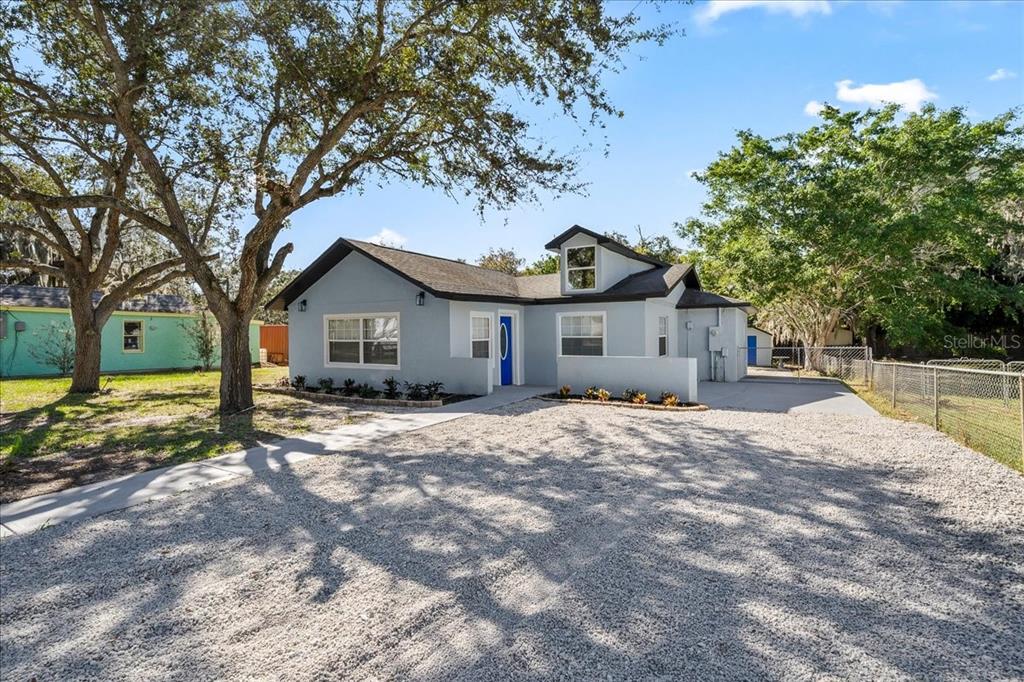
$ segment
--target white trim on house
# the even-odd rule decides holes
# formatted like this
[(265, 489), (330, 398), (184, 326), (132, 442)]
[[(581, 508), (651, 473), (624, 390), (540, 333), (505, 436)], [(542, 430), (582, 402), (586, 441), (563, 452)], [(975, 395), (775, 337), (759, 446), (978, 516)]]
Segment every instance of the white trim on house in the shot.
[[(323, 314), (323, 359), (325, 368), (380, 369), (399, 370), (401, 366), (401, 327), (400, 312), (367, 312), (366, 313), (330, 314)], [(396, 364), (372, 363), (361, 362), (364, 356), (364, 345), (366, 341), (363, 337), (363, 326), (361, 320), (375, 318), (387, 318), (394, 317), (397, 323), (396, 356), (397, 360)], [(333, 362), (329, 360), (330, 354), (329, 321), (337, 319), (360, 319), (358, 344), (360, 361), (356, 363), (348, 362)]]
[[(664, 357), (669, 355), (670, 344), (669, 325), (669, 315), (658, 315), (657, 318), (658, 331), (656, 339), (657, 343), (656, 354), (660, 357)], [(662, 337), (665, 339), (664, 348), (664, 352), (662, 352), (661, 341)], [(664, 330), (662, 327), (662, 321), (664, 321)]]
[(521, 315), (519, 310), (503, 309), (499, 308), (498, 313), (499, 325), (501, 316), (508, 316), (512, 317), (513, 327), (511, 352), (513, 360), (513, 385), (523, 385), (525, 382), (524, 377), (525, 367), (524, 336), (525, 326), (523, 322), (525, 316)]
[[(578, 246), (568, 246), (563, 249), (564, 257), (565, 283), (566, 289), (575, 292), (583, 292), (594, 291), (599, 288), (598, 271), (599, 248), (597, 244), (585, 244)], [(569, 251), (588, 249), (593, 250), (593, 266), (569, 267)], [(594, 284), (592, 287), (574, 287), (571, 282), (571, 273), (574, 271), (588, 271), (592, 271)]]
[(473, 311), (471, 310), (469, 314), (469, 357), (473, 358), (473, 343), (483, 339), (474, 339), (473, 334), (473, 318), (483, 318), (488, 320), (489, 338), (487, 339), (488, 343), (488, 353), (489, 367), (493, 370), (496, 365), (495, 340), (495, 322), (493, 313), (480, 311)]
[[(145, 352), (145, 321), (140, 319), (126, 319), (122, 320), (122, 353), (141, 354)], [(125, 331), (125, 325), (129, 323), (136, 323), (139, 325), (138, 342), (138, 349), (133, 349), (125, 348), (125, 339), (130, 336)]]
[[(563, 312), (556, 313), (555, 320), (556, 346), (556, 357), (602, 357), (607, 356), (608, 335), (607, 320), (607, 312), (604, 310), (579, 310), (581, 311)], [(565, 356), (562, 352), (562, 319), (565, 317), (595, 317), (600, 316), (602, 320), (601, 326), (602, 330), (601, 338), (602, 342), (602, 351), (600, 356), (572, 355)], [(598, 338), (592, 336), (582, 337), (569, 336), (564, 338)]]

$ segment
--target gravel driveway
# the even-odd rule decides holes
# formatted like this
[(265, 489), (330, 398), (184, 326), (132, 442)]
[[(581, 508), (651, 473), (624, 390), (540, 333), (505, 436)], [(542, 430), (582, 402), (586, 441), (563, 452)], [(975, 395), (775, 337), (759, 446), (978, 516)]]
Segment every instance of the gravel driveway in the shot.
[(665, 413), (530, 401), (412, 433), (359, 452), (329, 457), (3, 542), (0, 665), (4, 679), (384, 678), (417, 679), (586, 678), (1019, 678), (1024, 675), (1024, 478), (926, 428), (873, 417), (739, 412)]

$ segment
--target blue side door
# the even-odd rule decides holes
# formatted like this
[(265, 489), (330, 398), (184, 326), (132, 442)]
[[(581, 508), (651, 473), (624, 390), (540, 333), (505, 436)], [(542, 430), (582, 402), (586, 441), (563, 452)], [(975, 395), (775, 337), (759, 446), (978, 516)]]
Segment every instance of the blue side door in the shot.
[(757, 335), (748, 335), (747, 343), (748, 349), (748, 353), (747, 364), (751, 366), (756, 366), (757, 362)]
[(511, 316), (500, 316), (499, 321), (499, 349), (500, 371), (500, 381), (501, 385), (509, 385), (513, 384), (512, 320)]

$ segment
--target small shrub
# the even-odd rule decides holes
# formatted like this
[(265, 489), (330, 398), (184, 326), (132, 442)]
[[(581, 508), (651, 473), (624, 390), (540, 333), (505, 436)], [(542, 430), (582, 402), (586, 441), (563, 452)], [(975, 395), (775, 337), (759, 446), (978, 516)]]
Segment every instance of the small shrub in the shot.
[(440, 400), (442, 392), (444, 388), (444, 383), (439, 381), (431, 381), (426, 384), (426, 387), (429, 400)]
[(559, 390), (559, 396), (564, 399), (569, 397), (571, 393), (571, 385), (562, 385)]
[(596, 391), (596, 396), (598, 401), (603, 402), (607, 402), (611, 399), (611, 394), (608, 390), (601, 388)]
[(586, 388), (584, 392), (584, 398), (590, 400), (596, 400), (598, 397), (598, 390), (596, 386), (591, 386)]
[(426, 385), (422, 383), (413, 383), (406, 381), (404, 384), (405, 392), (407, 399), (415, 401), (422, 401), (428, 399), (428, 390)]
[(364, 398), (376, 398), (379, 392), (368, 383), (361, 383), (356, 388), (359, 397)]
[(332, 391), (334, 383), (334, 379), (330, 377), (322, 378), (318, 379), (318, 384), (321, 390), (325, 393), (329, 393)]
[(291, 383), (287, 377), (281, 377), (274, 381), (273, 385), (277, 387), (284, 388), (290, 387)]
[(297, 375), (292, 378), (291, 384), (294, 389), (299, 390), (305, 390), (306, 386), (306, 377), (303, 375)]
[(634, 397), (640, 392), (635, 389), (629, 388), (624, 390), (621, 397), (623, 401), (629, 402), (633, 402)]
[(400, 393), (398, 389), (400, 383), (392, 376), (390, 376), (383, 380), (384, 387), (385, 385), (384, 396), (388, 399), (397, 399)]
[(648, 401), (646, 393), (638, 391), (635, 391), (632, 397), (632, 403), (637, 404), (647, 404)]
[(344, 396), (353, 396), (356, 392), (356, 383), (354, 379), (348, 378), (343, 381), (343, 386), (342, 391)]
[(678, 406), (680, 401), (677, 395), (671, 392), (665, 391), (660, 396), (660, 400), (661, 404), (667, 406), (671, 407)]

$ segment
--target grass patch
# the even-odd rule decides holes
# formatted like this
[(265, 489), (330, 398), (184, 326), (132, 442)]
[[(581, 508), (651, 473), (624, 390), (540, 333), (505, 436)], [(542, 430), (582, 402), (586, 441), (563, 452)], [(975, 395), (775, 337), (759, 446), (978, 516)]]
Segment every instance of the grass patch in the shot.
[[(336, 426), (351, 421), (351, 409), (341, 405), (316, 403), (285, 395), (254, 393), (256, 408), (241, 414), (223, 417), (217, 414), (220, 372), (172, 372), (147, 374), (113, 375), (101, 379), (101, 393), (68, 395), (69, 378), (12, 379), (0, 381), (0, 501), (6, 501), (156, 467), (197, 460), (279, 439), (288, 435)], [(287, 374), (287, 368), (254, 368), (253, 383), (269, 383)]]

